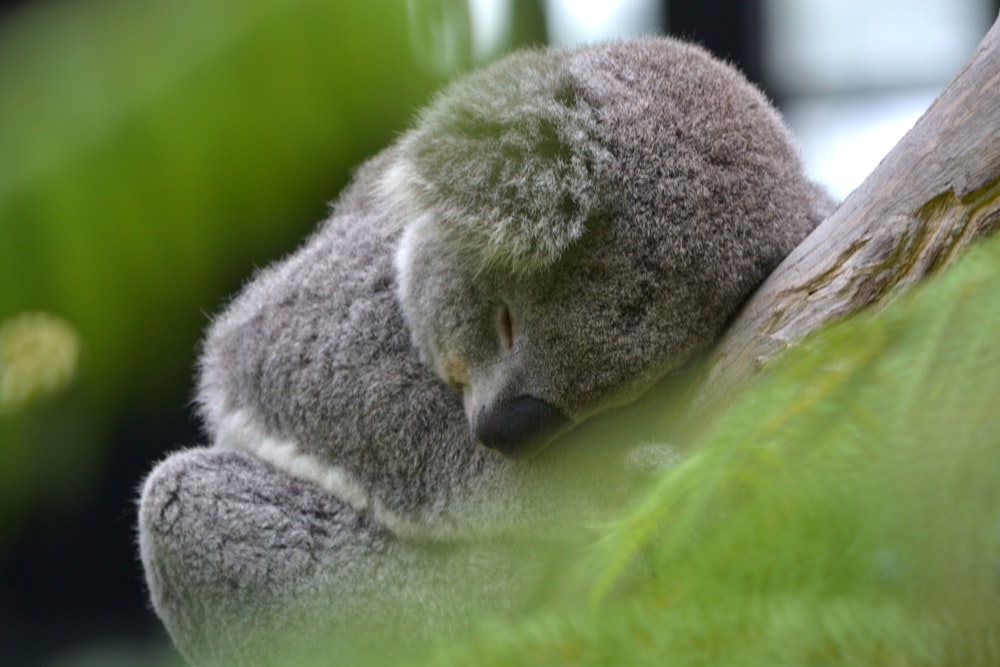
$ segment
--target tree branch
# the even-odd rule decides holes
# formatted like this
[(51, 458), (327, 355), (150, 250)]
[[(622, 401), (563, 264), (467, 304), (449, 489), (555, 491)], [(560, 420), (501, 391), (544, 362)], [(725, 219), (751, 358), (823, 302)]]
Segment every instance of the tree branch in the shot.
[(709, 410), (720, 407), (753, 376), (757, 369), (819, 327), (866, 307), (882, 304), (923, 277), (950, 264), (974, 240), (1000, 227), (1000, 22), (999, 18), (958, 76), (856, 191), (784, 260), (750, 300), (710, 356), (704, 378), (695, 394), (694, 405)]

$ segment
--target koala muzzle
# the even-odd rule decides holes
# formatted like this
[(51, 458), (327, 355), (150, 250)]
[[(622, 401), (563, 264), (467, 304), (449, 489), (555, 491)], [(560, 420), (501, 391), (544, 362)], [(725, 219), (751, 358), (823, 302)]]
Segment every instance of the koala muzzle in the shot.
[(560, 431), (570, 425), (571, 421), (556, 408), (545, 401), (529, 395), (522, 395), (507, 401), (480, 416), (474, 426), (474, 435), (478, 441), (508, 457), (516, 459), (524, 459), (534, 454), (541, 449)]

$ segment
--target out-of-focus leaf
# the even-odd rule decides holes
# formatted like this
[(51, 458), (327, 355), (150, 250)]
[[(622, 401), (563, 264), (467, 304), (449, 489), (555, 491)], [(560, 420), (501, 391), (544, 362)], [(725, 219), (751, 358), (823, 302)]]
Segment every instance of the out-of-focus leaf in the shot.
[(47, 313), (25, 313), (0, 323), (0, 414), (11, 413), (42, 397), (56, 393), (69, 384), (75, 374), (79, 352), (79, 340), (77, 334), (68, 323)]

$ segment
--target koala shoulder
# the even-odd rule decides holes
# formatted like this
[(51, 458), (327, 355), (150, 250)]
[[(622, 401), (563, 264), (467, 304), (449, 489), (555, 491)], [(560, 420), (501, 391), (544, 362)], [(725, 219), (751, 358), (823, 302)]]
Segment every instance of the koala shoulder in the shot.
[(294, 408), (288, 401), (298, 401), (301, 419), (308, 417), (304, 404), (322, 392), (355, 386), (356, 377), (339, 384), (336, 377), (301, 372), (305, 363), (328, 364), (335, 376), (338, 359), (353, 368), (367, 361), (349, 355), (364, 355), (367, 350), (351, 345), (361, 330), (389, 335), (402, 329), (392, 302), (391, 231), (384, 230), (372, 198), (371, 183), (385, 157), (380, 155), (360, 169), (357, 176), (335, 205), (332, 215), (292, 255), (259, 272), (213, 322), (206, 337), (200, 361), (199, 406), (211, 435), (219, 434), (233, 415), (252, 413), (252, 419), (260, 428), (280, 437), (308, 428), (305, 423), (293, 423)]

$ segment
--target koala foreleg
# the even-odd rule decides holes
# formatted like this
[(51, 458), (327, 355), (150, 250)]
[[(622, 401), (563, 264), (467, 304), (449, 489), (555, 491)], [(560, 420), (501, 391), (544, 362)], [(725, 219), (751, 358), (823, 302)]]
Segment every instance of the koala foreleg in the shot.
[(291, 655), (315, 655), (322, 648), (336, 648), (338, 656), (390, 645), (392, 641), (461, 627), (479, 613), (504, 611), (511, 603), (520, 565), (495, 546), (402, 541), (315, 485), (293, 478), (241, 452), (211, 448), (180, 451), (158, 465), (144, 483), (140, 505), (140, 548), (153, 603), (179, 649), (195, 665), (288, 664)]

